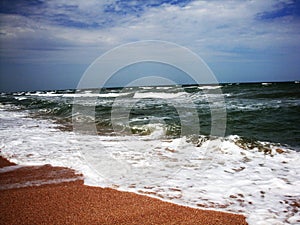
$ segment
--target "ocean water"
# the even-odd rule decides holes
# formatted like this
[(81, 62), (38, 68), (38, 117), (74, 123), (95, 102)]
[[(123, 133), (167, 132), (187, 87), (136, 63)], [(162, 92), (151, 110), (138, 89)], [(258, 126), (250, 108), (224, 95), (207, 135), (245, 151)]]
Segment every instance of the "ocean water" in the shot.
[(0, 154), (14, 162), (24, 165), (38, 165), (49, 163), (53, 165), (71, 167), (84, 174), (86, 185), (109, 187), (148, 195), (178, 204), (199, 208), (212, 208), (223, 211), (244, 214), (249, 224), (300, 224), (299, 208), (300, 200), (300, 129), (299, 125), (300, 105), (300, 83), (255, 83), (253, 84), (227, 84), (216, 86), (193, 86), (133, 87), (98, 90), (62, 90), (10, 93), (1, 93), (0, 98), (0, 133), (1, 139)]

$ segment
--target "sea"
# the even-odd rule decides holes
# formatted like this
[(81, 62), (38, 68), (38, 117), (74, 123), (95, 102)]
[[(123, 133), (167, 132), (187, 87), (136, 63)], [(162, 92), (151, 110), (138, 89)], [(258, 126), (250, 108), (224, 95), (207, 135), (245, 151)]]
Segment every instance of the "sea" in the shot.
[[(212, 85), (191, 85), (157, 86), (68, 90), (58, 90), (4, 93), (0, 93), (0, 155), (20, 165), (40, 165), (47, 164), (72, 168), (84, 175), (84, 181), (86, 185), (112, 188), (123, 191), (129, 191), (181, 205), (197, 208), (211, 209), (245, 215), (250, 225), (263, 225), (300, 224), (300, 125), (300, 84), (296, 82), (284, 82), (280, 83), (236, 83)], [(8, 189), (13, 187), (5, 186), (0, 189)], [(0, 168), (0, 173), (7, 170)]]

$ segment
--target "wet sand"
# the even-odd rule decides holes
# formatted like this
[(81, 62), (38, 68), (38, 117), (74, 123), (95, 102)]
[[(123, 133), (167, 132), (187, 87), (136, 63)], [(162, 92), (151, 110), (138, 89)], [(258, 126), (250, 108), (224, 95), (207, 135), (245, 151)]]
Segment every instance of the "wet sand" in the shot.
[(91, 187), (83, 185), (83, 178), (81, 174), (77, 174), (71, 169), (60, 167), (53, 167), (49, 165), (24, 167), (14, 166), (4, 158), (0, 157), (0, 166), (1, 170), (0, 177), (0, 206), (1, 210), (0, 217), (0, 224), (167, 224), (232, 225), (246, 225), (245, 216), (208, 210), (203, 210), (190, 208), (169, 203), (153, 198), (128, 192), (123, 192), (108, 188)]

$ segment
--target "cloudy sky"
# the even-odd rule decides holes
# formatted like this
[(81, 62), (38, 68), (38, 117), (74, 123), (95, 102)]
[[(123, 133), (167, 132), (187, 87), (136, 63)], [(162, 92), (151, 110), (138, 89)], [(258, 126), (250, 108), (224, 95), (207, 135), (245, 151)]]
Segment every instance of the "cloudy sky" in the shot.
[(172, 42), (190, 49), (201, 57), (208, 65), (216, 76), (219, 82), (240, 82), (300, 80), (300, 3), (295, 0), (153, 0), (14, 0), (1, 0), (0, 17), (1, 24), (0, 37), (0, 91), (55, 89), (75, 88), (82, 75), (87, 68), (95, 59), (111, 49), (125, 43), (144, 40), (160, 40)]

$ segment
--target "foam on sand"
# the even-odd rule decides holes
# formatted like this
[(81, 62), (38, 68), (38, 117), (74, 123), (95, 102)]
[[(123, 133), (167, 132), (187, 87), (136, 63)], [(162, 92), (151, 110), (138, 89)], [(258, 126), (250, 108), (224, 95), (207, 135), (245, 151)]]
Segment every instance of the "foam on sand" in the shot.
[[(84, 174), (84, 184), (95, 186), (110, 187), (152, 196), (177, 204), (200, 208), (209, 208), (229, 212), (245, 214), (250, 225), (269, 224), (296, 224), (300, 222), (299, 208), (300, 198), (299, 192), (300, 188), (300, 154), (288, 148), (265, 142), (250, 142), (238, 136), (230, 136), (223, 138), (201, 136), (196, 138), (183, 137), (175, 139), (164, 139), (161, 135), (161, 128), (158, 124), (157, 130), (153, 129), (153, 136), (104, 136), (78, 135), (71, 132), (63, 132), (57, 129), (58, 125), (46, 120), (38, 120), (27, 117), (25, 112), (11, 112), (1, 109), (0, 116), (2, 129), (0, 133), (1, 142), (0, 146), (1, 155), (16, 163), (23, 165), (42, 165), (47, 164), (72, 168)], [(104, 156), (125, 166), (127, 170), (122, 176), (116, 171), (113, 175), (109, 167), (100, 171), (93, 170), (91, 165), (85, 161), (85, 150), (90, 152), (96, 159)]]
[[(0, 180), (1, 188), (8, 184), (10, 189), (2, 190), (0, 192), (1, 221), (5, 221), (6, 224), (48, 224), (50, 220), (52, 224), (159, 224), (176, 224), (184, 222), (191, 224), (200, 224), (210, 225), (214, 224), (233, 225), (237, 225), (246, 224), (244, 216), (207, 210), (194, 209), (164, 202), (156, 199), (134, 194), (129, 192), (122, 192), (107, 188), (91, 187), (83, 185), (82, 180), (75, 180), (78, 176), (71, 169), (65, 168), (58, 168), (45, 165), (40, 167), (24, 167), (21, 169), (0, 174)], [(11, 163), (0, 156), (0, 167), (12, 165)]]

